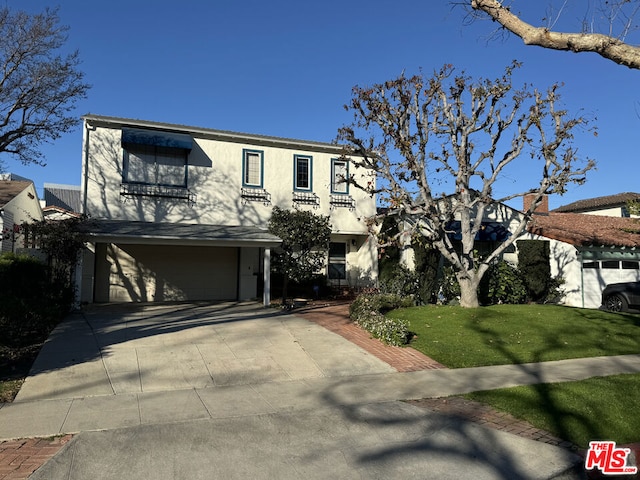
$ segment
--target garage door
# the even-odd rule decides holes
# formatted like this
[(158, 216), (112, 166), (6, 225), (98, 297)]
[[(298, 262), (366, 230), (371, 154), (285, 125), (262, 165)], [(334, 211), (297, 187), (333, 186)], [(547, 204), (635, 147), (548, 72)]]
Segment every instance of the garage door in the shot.
[[(151, 245), (108, 245), (107, 250), (107, 260), (110, 264), (108, 300), (114, 302), (152, 302), (208, 300), (235, 300), (238, 296), (237, 287), (238, 249), (233, 247), (167, 246)], [(96, 301), (100, 297), (96, 291)]]
[(612, 260), (584, 261), (583, 266), (584, 308), (598, 308), (601, 304), (601, 294), (607, 284), (616, 283), (634, 281), (640, 281), (640, 267), (638, 261)]

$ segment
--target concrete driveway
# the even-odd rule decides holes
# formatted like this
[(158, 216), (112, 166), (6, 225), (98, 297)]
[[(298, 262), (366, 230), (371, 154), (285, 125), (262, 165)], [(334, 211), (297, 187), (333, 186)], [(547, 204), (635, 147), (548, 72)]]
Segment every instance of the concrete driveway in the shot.
[(281, 315), (278, 309), (266, 310), (256, 303), (194, 304), (171, 305), (119, 305), (95, 306), (66, 320), (51, 336), (43, 348), (15, 401), (22, 402), (106, 395), (121, 395), (223, 386), (259, 384), (270, 382), (283, 382), (325, 377), (335, 377), (394, 372), (393, 368), (355, 345), (317, 325), (291, 315)]
[[(93, 307), (64, 321), (49, 338), (15, 401), (0, 407), (0, 439), (80, 432), (58, 454), (30, 476), (34, 479), (114, 479), (307, 478), (390, 478), (561, 479), (577, 478), (570, 469), (580, 459), (565, 449), (486, 428), (456, 418), (433, 413), (395, 400), (445, 395), (514, 384), (592, 375), (598, 365), (556, 365), (532, 379), (531, 367), (507, 366), (400, 373), (349, 341), (309, 321), (250, 303), (227, 303), (215, 305), (203, 304), (116, 306)], [(629, 359), (630, 369), (640, 369), (640, 359)]]

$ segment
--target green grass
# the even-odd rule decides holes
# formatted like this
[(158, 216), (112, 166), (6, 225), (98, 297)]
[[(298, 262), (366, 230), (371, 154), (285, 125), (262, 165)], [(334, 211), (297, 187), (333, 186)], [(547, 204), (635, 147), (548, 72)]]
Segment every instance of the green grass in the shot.
[(464, 397), (489, 404), (496, 408), (507, 412), (578, 446), (584, 448), (588, 446), (589, 441), (608, 440), (621, 444), (637, 442), (640, 438), (640, 374), (629, 374), (594, 378), (576, 382), (537, 385), (471, 393)]
[(411, 332), (416, 334), (410, 345), (448, 367), (455, 368), (503, 364), (516, 364), (564, 359), (640, 353), (640, 315), (611, 313), (602, 311), (550, 305), (498, 305), (473, 309), (467, 309), (455, 306), (430, 306), (402, 309), (390, 312), (388, 316), (409, 320)]
[[(514, 364), (565, 359), (640, 353), (640, 315), (614, 313), (549, 305), (501, 305), (475, 309), (447, 306), (432, 306), (403, 309), (391, 312), (389, 316), (409, 320), (411, 331), (417, 335), (410, 345), (450, 368), (503, 364)], [(585, 448), (592, 440), (612, 440), (622, 444), (640, 441), (640, 373), (594, 378), (576, 382), (527, 386), (472, 393), (464, 397), (482, 402), (509, 413), (576, 445)]]

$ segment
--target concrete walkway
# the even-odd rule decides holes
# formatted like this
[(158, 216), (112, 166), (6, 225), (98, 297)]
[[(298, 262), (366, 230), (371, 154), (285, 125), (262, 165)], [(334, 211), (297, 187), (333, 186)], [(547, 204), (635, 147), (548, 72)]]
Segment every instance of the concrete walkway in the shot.
[(0, 408), (0, 440), (81, 432), (56, 456), (31, 477), (35, 478), (287, 478), (467, 478), (552, 478), (571, 467), (578, 459), (566, 450), (433, 413), (398, 401), (442, 396), (526, 384), (569, 381), (610, 374), (640, 372), (640, 356), (607, 357), (522, 365), (399, 372), (359, 347), (307, 320), (249, 304), (194, 305), (99, 308), (68, 318), (48, 340), (15, 402)]

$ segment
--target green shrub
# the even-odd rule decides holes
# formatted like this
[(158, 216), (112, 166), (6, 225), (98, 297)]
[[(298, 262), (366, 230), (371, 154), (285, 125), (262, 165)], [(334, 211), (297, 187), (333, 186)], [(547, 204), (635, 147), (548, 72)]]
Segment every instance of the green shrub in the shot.
[(350, 316), (353, 321), (366, 330), (374, 337), (379, 339), (385, 343), (396, 346), (407, 344), (410, 340), (409, 323), (405, 320), (388, 318), (384, 314), (398, 308), (404, 308), (413, 306), (413, 299), (391, 294), (363, 294), (358, 296), (350, 306)]
[(419, 287), (419, 274), (399, 264), (395, 264), (393, 268), (387, 268), (385, 277), (380, 278), (379, 284), (381, 293), (388, 294), (402, 297), (411, 296), (415, 296)]
[(414, 240), (412, 246), (414, 250), (415, 270), (418, 274), (417, 283), (417, 288), (414, 295), (417, 304), (421, 304), (436, 303), (436, 293), (438, 289), (438, 271), (441, 257), (441, 253), (436, 249), (423, 245), (418, 241)]
[(385, 282), (390, 279), (395, 275), (395, 271), (400, 261), (401, 255), (400, 249), (392, 239), (396, 237), (399, 232), (398, 224), (396, 219), (392, 217), (385, 217), (382, 223), (379, 236), (382, 243), (390, 243), (379, 249), (378, 270), (380, 283)]
[(437, 282), (438, 288), (438, 301), (447, 304), (459, 301), (460, 295), (460, 287), (454, 271), (452, 267), (449, 265), (442, 268), (441, 274)]
[(550, 267), (550, 246), (548, 241), (534, 240), (521, 240), (517, 242), (518, 250), (518, 267), (523, 276), (530, 300), (534, 302), (544, 302), (550, 295), (553, 296), (554, 286), (554, 282), (551, 276)]
[(485, 274), (481, 282), (479, 290), (479, 299), (481, 303), (494, 305), (497, 304), (521, 304), (527, 302), (527, 291), (524, 280), (518, 269), (507, 262), (503, 260), (493, 264)]
[(5, 346), (21, 346), (26, 343), (32, 342), (34, 338), (44, 340), (51, 330), (70, 309), (73, 299), (73, 290), (69, 287), (50, 280), (50, 273), (48, 267), (36, 259), (28, 256), (11, 254), (2, 254), (0, 258), (0, 339)]

